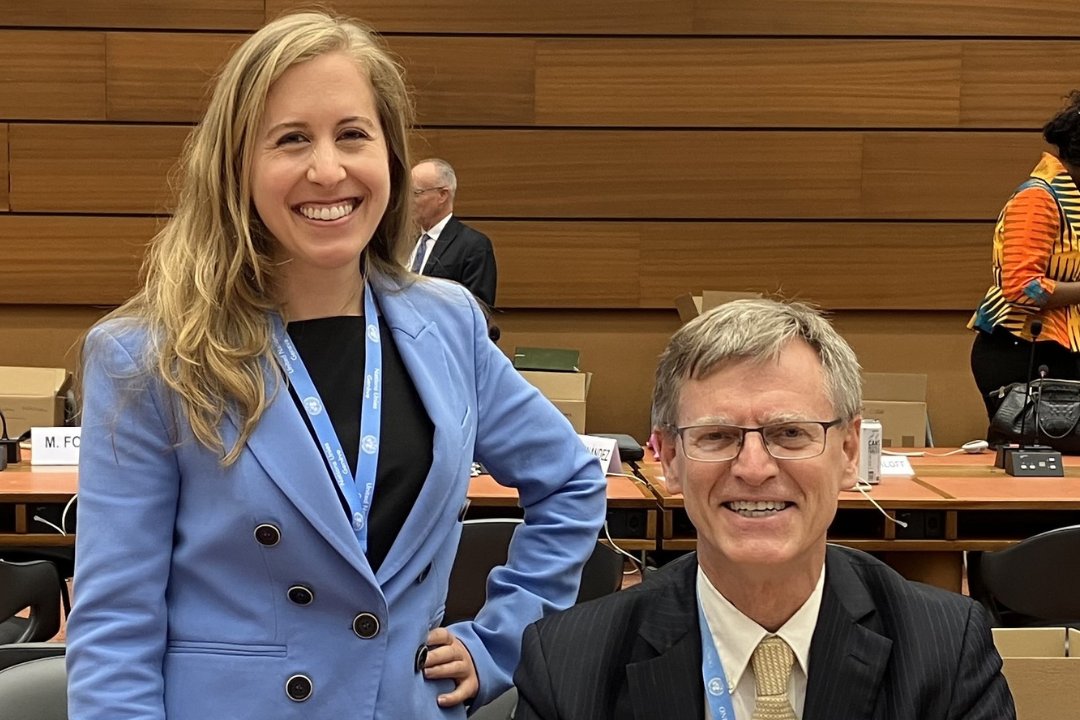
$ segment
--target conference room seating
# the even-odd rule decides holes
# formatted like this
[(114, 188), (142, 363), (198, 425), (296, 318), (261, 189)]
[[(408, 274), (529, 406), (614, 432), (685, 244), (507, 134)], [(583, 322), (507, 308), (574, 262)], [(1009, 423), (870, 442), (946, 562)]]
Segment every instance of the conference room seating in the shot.
[[(457, 555), (450, 576), (443, 625), (473, 619), (485, 602), (487, 577), (493, 568), (506, 562), (509, 545), (515, 530), (523, 522), (518, 519), (493, 518), (465, 521)], [(597, 542), (592, 554), (585, 564), (577, 602), (583, 602), (615, 592), (621, 587), (624, 563), (622, 555)]]
[(0, 645), (0, 671), (19, 664), (49, 657), (64, 656), (66, 652), (66, 644), (62, 642), (26, 642)]
[(0, 671), (0, 717), (15, 720), (68, 720), (65, 658), (61, 656), (52, 656), (21, 663)]
[[(60, 611), (61, 581), (55, 566), (51, 562), (41, 561), (18, 563), (0, 560), (0, 644), (45, 641), (55, 636), (60, 629), (61, 619)], [(30, 618), (17, 617), (18, 612), (30, 607)]]
[(970, 593), (988, 608), (996, 625), (1008, 627), (1071, 625), (1080, 628), (1080, 575), (1072, 564), (1080, 554), (1080, 524), (1038, 534), (1004, 550), (969, 555), (968, 566)]

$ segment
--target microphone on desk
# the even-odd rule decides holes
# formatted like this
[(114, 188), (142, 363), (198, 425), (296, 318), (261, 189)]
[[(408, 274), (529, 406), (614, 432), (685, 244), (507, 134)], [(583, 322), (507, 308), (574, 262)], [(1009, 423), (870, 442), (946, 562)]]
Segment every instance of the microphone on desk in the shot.
[[(1041, 320), (1035, 319), (1030, 326), (1032, 341), (1021, 419), (1020, 443), (1018, 447), (1005, 450), (1004, 461), (1004, 469), (1008, 475), (1018, 477), (1064, 477), (1061, 453), (1051, 448), (1039, 445), (1039, 407), (1041, 403), (1042, 381), (1049, 373), (1049, 369), (1045, 364), (1039, 367), (1039, 386), (1035, 389), (1039, 392), (1032, 402), (1031, 389), (1036, 343), (1044, 325)], [(1026, 445), (1026, 419), (1030, 406), (1035, 427), (1035, 441), (1031, 446)]]
[(1033, 372), (1036, 347), (1036, 342), (1043, 328), (1042, 320), (1034, 319), (1030, 326), (1030, 331), (1032, 339), (1027, 372), (1025, 379), (1024, 405), (1021, 414), (1021, 423), (1019, 449), (1023, 451), (1026, 441), (1026, 425), (1027, 409), (1031, 398), (1030, 391), (1030, 385)]

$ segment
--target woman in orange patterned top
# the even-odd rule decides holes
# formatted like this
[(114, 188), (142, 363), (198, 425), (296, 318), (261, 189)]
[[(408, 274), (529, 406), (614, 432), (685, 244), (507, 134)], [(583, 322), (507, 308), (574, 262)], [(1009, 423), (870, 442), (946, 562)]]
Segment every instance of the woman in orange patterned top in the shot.
[(1066, 106), (1043, 129), (1045, 140), (1058, 149), (1057, 156), (1045, 153), (1027, 181), (1020, 185), (999, 215), (993, 239), (993, 283), (968, 325), (977, 331), (970, 359), (973, 373), (991, 419), (999, 403), (995, 392), (1004, 385), (1027, 380), (1033, 321), (1042, 320), (1042, 331), (1035, 342), (1035, 364), (1048, 366), (1050, 377), (1080, 380), (1080, 214), (1080, 193), (1076, 181), (1080, 167), (1080, 91), (1073, 91)]

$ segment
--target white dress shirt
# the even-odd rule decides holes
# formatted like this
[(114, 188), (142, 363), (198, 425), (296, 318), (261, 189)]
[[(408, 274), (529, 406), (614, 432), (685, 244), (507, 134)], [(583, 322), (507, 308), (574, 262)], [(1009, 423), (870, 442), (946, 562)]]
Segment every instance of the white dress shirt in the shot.
[(420, 247), (420, 241), (425, 233), (431, 238), (426, 247), (422, 265), (421, 266), (421, 274), (429, 259), (432, 251), (440, 235), (452, 216), (451, 212), (441, 220), (433, 225), (433, 227), (425, 231), (421, 235), (417, 242), (406, 266), (407, 268), (411, 268), (415, 262), (416, 254)]
[[(756, 685), (751, 659), (756, 648), (770, 633), (733, 606), (713, 585), (699, 565), (697, 581), (697, 592), (728, 682), (728, 689), (732, 698), (736, 720), (751, 720), (756, 704)], [(788, 697), (797, 718), (802, 719), (805, 701), (811, 644), (821, 605), (825, 572), (823, 568), (815, 588), (805, 603), (775, 634), (783, 639), (792, 649), (795, 659), (788, 688)], [(707, 695), (705, 702), (707, 720), (713, 720)]]

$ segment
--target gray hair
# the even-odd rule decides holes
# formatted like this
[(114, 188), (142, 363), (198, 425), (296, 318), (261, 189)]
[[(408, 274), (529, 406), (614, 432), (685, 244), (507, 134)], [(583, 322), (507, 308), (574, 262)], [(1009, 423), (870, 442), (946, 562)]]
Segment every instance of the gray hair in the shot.
[(456, 173), (451, 165), (445, 160), (438, 158), (427, 158), (416, 163), (415, 167), (424, 164), (429, 163), (435, 166), (436, 174), (440, 185), (447, 187), (449, 191), (451, 201), (453, 201), (456, 195), (457, 183)]
[(791, 341), (802, 339), (816, 351), (822, 363), (826, 391), (839, 418), (848, 423), (861, 413), (861, 375), (857, 356), (820, 311), (806, 304), (765, 299), (747, 299), (729, 302), (702, 314), (677, 331), (662, 354), (657, 368), (653, 398), (652, 420), (654, 428), (670, 431), (677, 426), (680, 396), (685, 380), (705, 378), (725, 364), (740, 361), (761, 362), (776, 358)]

